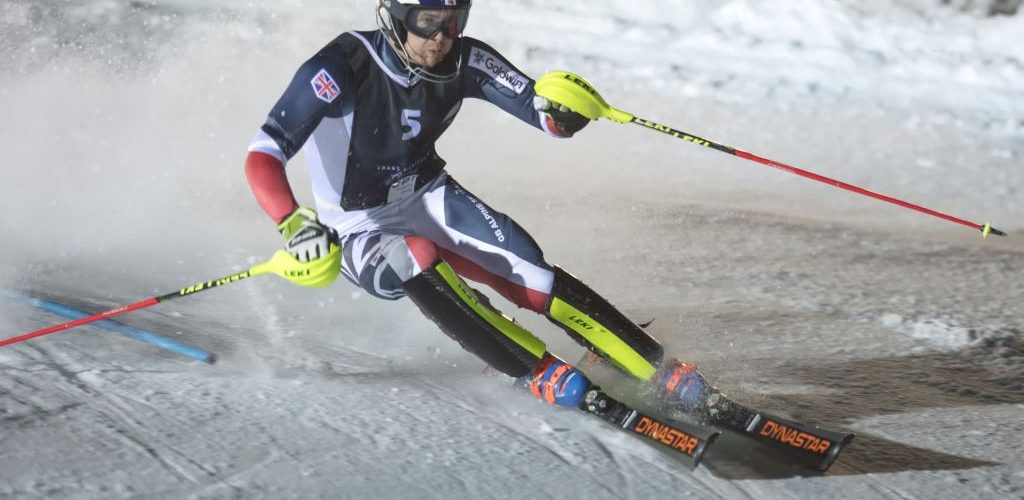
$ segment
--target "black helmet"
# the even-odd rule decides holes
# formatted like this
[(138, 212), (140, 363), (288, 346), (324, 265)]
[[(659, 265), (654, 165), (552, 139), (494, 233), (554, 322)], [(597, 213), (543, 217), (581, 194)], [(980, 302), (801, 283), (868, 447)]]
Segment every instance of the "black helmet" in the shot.
[[(377, 20), (379, 28), (389, 39), (409, 71), (427, 81), (440, 82), (448, 82), (458, 77), (461, 66), (461, 57), (458, 58), (453, 71), (441, 74), (433, 73), (425, 68), (414, 66), (410, 63), (404, 44), (410, 32), (421, 38), (431, 38), (443, 30), (449, 38), (459, 38), (467, 23), (472, 0), (377, 0)], [(460, 51), (462, 45), (456, 44)]]

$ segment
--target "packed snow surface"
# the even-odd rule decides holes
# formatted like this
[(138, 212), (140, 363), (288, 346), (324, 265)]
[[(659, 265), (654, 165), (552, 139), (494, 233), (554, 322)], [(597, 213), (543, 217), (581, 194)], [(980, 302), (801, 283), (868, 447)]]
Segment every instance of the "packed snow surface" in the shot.
[[(547, 257), (592, 285), (663, 341), (669, 353), (700, 365), (711, 380), (742, 402), (859, 435), (828, 474), (821, 476), (783, 465), (742, 438), (725, 442), (693, 473), (660, 450), (583, 415), (538, 404), (446, 338), (409, 303), (374, 300), (342, 280), (324, 290), (299, 289), (275, 278), (258, 278), (123, 316), (123, 322), (217, 352), (217, 365), (199, 364), (90, 326), (0, 349), (0, 498), (955, 498), (1024, 498), (1024, 258), (1024, 15), (986, 16), (983, 2), (924, 0), (676, 0), (527, 2), (476, 2), (467, 34), (488, 41), (532, 77), (560, 68), (585, 75), (613, 106), (668, 126), (1011, 233), (982, 240), (976, 231), (631, 126), (595, 122), (571, 141), (554, 141), (483, 103), (471, 102), (438, 146), (453, 176), (494, 207), (511, 215), (543, 245)], [(371, 0), (203, 1), (9, 0), (0, 4), (0, 148), (2, 159), (0, 290), (35, 294), (94, 312), (246, 269), (281, 247), (278, 234), (252, 199), (241, 168), (246, 145), (299, 64), (341, 31), (374, 27)], [(17, 302), (0, 299), (5, 338), (62, 321)], [(543, 319), (495, 300), (566, 359), (577, 360), (583, 350)], [(311, 202), (305, 170), (297, 160), (288, 173), (301, 202)]]

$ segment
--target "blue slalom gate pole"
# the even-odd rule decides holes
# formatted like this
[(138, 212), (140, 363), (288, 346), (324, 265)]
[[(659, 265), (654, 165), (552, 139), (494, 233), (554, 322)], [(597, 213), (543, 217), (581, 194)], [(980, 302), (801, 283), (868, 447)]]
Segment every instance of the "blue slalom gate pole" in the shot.
[[(201, 362), (212, 364), (216, 362), (216, 355), (200, 348), (193, 346), (141, 329), (110, 320), (101, 320), (90, 323), (94, 326), (126, 336)], [(91, 314), (60, 303), (17, 292), (3, 292), (4, 296), (32, 306), (44, 311), (73, 320), (89, 317)]]

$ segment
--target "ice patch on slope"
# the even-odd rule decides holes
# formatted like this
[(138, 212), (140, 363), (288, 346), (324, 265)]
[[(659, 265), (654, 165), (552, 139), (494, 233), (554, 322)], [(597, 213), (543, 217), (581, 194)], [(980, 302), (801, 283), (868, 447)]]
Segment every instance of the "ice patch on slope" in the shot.
[(974, 327), (957, 325), (954, 320), (933, 318), (909, 319), (894, 313), (887, 313), (878, 318), (881, 324), (902, 334), (927, 342), (932, 349), (959, 351), (963, 357), (985, 367), (1001, 378), (1024, 380), (1024, 334), (1020, 328), (986, 326)]
[(1018, 391), (1024, 388), (1024, 331), (1020, 328), (982, 332), (963, 352), (964, 357), (989, 370), (1000, 383)]
[(955, 326), (947, 324), (939, 320), (929, 319), (928, 320), (913, 322), (909, 325), (911, 337), (925, 340), (936, 345), (949, 348), (956, 349), (964, 347), (972, 341), (975, 335), (973, 330), (963, 327)]
[(929, 318), (916, 320), (912, 319), (907, 319), (895, 313), (884, 314), (880, 319), (882, 325), (914, 338), (924, 340), (935, 347), (954, 350), (963, 348), (975, 339), (975, 331), (965, 327), (952, 325), (942, 319)]

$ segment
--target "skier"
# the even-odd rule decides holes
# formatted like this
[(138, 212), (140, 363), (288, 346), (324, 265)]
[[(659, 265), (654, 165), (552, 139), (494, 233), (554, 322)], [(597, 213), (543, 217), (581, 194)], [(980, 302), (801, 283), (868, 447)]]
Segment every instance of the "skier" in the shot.
[[(377, 30), (343, 33), (304, 63), (251, 142), (245, 165), (246, 175), (259, 205), (278, 225), (288, 251), (302, 262), (311, 262), (310, 273), (323, 284), (340, 274), (373, 296), (391, 300), (407, 296), (449, 336), (497, 370), (523, 381), (535, 395), (553, 404), (577, 408), (590, 383), (580, 371), (546, 350), (545, 343), (491, 306), (486, 298), (462, 279), (484, 284), (520, 307), (545, 315), (580, 343), (634, 377), (652, 381), (663, 396), (685, 409), (701, 404), (709, 388), (693, 366), (672, 360), (663, 363), (663, 346), (601, 296), (560, 267), (549, 264), (535, 240), (507, 215), (495, 210), (447, 175), (433, 145), (454, 119), (464, 98), (480, 98), (556, 138), (570, 138), (589, 123), (585, 117), (535, 94), (533, 81), (487, 44), (463, 35), (472, 0), (377, 0)], [(297, 205), (283, 166), (304, 147), (317, 211)]]

